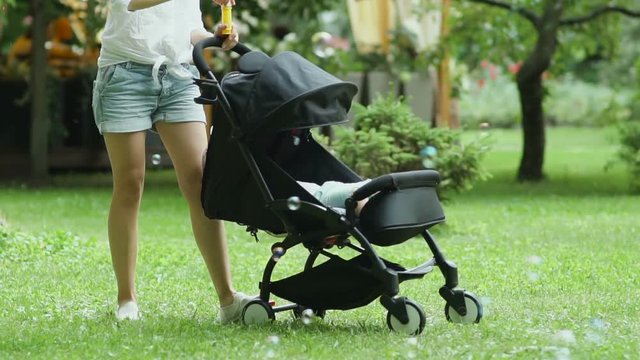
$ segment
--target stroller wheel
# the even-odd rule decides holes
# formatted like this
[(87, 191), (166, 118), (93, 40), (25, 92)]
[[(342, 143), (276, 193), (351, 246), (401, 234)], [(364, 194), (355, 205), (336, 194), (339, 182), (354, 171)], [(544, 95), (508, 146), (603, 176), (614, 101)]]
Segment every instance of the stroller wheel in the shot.
[(242, 322), (246, 325), (262, 324), (271, 321), (275, 320), (275, 313), (271, 307), (260, 299), (256, 299), (251, 301), (244, 307), (242, 315)]
[(445, 313), (447, 320), (453, 323), (466, 324), (479, 323), (479, 322), (483, 315), (483, 309), (482, 305), (475, 295), (469, 292), (465, 292), (464, 295), (465, 300), (465, 304), (467, 312), (464, 316), (460, 315), (448, 302), (445, 307)]
[(304, 316), (308, 316), (307, 313), (311, 313), (314, 317), (317, 317), (322, 319), (324, 318), (326, 314), (326, 310), (317, 310), (298, 305), (297, 307), (293, 308), (292, 312), (295, 319), (299, 319), (303, 317)]
[(406, 310), (409, 320), (406, 324), (402, 324), (396, 317), (389, 312), (387, 314), (387, 324), (390, 330), (409, 335), (418, 335), (423, 331), (426, 321), (426, 317), (420, 305), (411, 300), (407, 299), (405, 301)]

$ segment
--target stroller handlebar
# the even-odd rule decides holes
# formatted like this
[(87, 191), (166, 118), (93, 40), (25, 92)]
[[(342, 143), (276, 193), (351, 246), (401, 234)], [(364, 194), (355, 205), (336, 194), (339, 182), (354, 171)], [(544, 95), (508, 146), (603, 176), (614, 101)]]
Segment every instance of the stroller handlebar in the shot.
[[(201, 74), (206, 75), (212, 72), (207, 63), (203, 55), (203, 51), (205, 48), (212, 47), (221, 48), (225, 38), (218, 36), (214, 36), (202, 40), (194, 45), (193, 54), (193, 59), (194, 63), (198, 69)], [(238, 43), (237, 45), (230, 50), (240, 55), (243, 55), (251, 51), (251, 49), (242, 43)]]

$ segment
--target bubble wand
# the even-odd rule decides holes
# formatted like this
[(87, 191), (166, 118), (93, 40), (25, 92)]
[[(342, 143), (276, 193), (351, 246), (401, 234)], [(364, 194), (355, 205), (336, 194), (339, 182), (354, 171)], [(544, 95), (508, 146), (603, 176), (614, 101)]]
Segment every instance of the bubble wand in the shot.
[(225, 29), (222, 32), (223, 35), (230, 35), (232, 32), (233, 27), (232, 18), (232, 7), (231, 2), (226, 3), (228, 4), (222, 5), (221, 4), (222, 14), (222, 24), (226, 25)]

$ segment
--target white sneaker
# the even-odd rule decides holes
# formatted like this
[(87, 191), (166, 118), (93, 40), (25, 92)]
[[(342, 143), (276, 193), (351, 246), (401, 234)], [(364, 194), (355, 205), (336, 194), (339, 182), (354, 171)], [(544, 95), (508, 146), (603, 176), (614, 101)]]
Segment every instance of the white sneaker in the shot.
[(240, 292), (233, 293), (233, 302), (229, 305), (220, 308), (216, 321), (221, 324), (226, 324), (238, 321), (241, 317), (244, 308), (249, 302), (258, 298), (257, 296), (249, 296), (245, 294)]
[(138, 306), (136, 302), (132, 301), (127, 301), (126, 303), (120, 304), (116, 312), (116, 320), (121, 321), (125, 320), (129, 320), (134, 321), (139, 320), (140, 316)]

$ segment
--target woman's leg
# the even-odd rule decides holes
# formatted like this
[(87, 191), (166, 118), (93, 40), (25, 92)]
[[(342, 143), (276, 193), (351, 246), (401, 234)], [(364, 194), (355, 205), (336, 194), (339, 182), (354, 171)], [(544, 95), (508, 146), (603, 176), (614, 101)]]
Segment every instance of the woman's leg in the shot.
[(118, 303), (122, 305), (130, 301), (136, 302), (135, 281), (135, 275), (137, 248), (137, 235), (138, 215), (143, 189), (145, 169), (145, 132), (135, 132), (133, 133), (105, 133), (104, 137), (111, 165), (113, 180), (113, 192), (109, 214), (108, 225), (108, 234), (112, 260), (118, 288)]
[(177, 175), (179, 187), (188, 203), (193, 231), (197, 244), (205, 262), (219, 299), (220, 305), (224, 307), (235, 301), (233, 295), (235, 291), (232, 285), (224, 225), (222, 221), (209, 219), (205, 216), (200, 197), (203, 171), (202, 155), (207, 146), (207, 140), (204, 123), (198, 122), (181, 122), (175, 123), (157, 122), (156, 127), (171, 158)]

